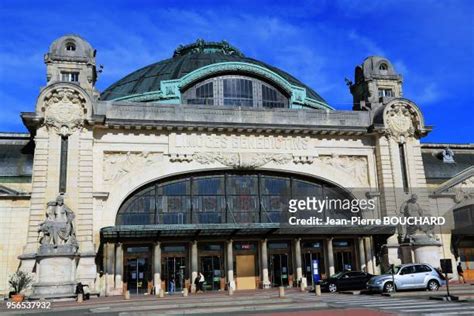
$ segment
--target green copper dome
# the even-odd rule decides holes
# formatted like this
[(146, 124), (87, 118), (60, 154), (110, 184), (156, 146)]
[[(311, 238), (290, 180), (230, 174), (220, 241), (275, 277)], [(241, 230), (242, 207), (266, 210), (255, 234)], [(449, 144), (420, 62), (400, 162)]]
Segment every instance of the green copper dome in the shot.
[(201, 39), (192, 44), (178, 47), (174, 52), (173, 57), (147, 66), (129, 74), (106, 89), (101, 95), (101, 100), (117, 100), (144, 101), (168, 103), (179, 103), (181, 91), (192, 82), (198, 81), (211, 76), (224, 73), (231, 73), (246, 74), (272, 82), (279, 83), (280, 87), (283, 87), (297, 104), (329, 109), (331, 108), (324, 99), (313, 90), (286, 72), (262, 62), (245, 56), (236, 48), (224, 41), (220, 42), (206, 42)]

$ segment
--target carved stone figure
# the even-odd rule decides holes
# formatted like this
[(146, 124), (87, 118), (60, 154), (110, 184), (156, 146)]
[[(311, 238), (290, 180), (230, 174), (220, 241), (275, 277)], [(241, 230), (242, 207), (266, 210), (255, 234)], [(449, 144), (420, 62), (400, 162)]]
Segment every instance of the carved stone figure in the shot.
[(46, 246), (57, 247), (61, 245), (70, 245), (77, 249), (78, 245), (76, 239), (74, 222), (75, 216), (72, 210), (64, 204), (64, 199), (62, 195), (59, 195), (55, 201), (51, 201), (47, 203), (46, 218), (44, 222), (39, 225), (40, 240), (39, 241), (42, 246)]
[[(434, 231), (434, 225), (410, 225), (406, 224), (404, 228), (400, 226), (398, 229), (399, 231), (399, 235), (404, 242), (413, 241), (415, 235), (419, 233), (423, 234), (431, 240), (435, 240)], [(410, 198), (401, 205), (400, 210), (401, 216), (408, 218), (409, 217), (426, 217), (430, 215), (418, 204), (418, 197), (416, 194), (412, 194)], [(404, 236), (402, 235), (404, 230)]]
[(448, 147), (446, 147), (442, 152), (443, 162), (446, 163), (455, 163), (454, 156), (454, 154), (452, 150)]
[(118, 181), (124, 176), (134, 170), (147, 166), (151, 165), (156, 162), (160, 159), (161, 155), (160, 153), (144, 152), (108, 152), (104, 154), (104, 182)]

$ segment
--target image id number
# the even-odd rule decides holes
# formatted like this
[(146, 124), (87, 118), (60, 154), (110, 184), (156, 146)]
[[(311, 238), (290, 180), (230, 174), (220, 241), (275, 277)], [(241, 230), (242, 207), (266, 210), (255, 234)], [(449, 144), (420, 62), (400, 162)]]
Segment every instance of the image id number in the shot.
[(35, 302), (7, 302), (6, 304), (8, 309), (50, 309), (51, 305), (51, 302), (44, 302), (39, 301)]

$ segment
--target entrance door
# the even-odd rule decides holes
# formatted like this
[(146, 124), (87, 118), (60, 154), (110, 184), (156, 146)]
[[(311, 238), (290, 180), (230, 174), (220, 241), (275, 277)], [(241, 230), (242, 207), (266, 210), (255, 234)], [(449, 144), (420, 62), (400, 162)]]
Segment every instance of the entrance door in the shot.
[(319, 270), (320, 280), (321, 278), (321, 272), (325, 270), (323, 270), (323, 266), (324, 262), (322, 261), (322, 257), (321, 253), (317, 252), (307, 252), (309, 253), (304, 253), (302, 257), (303, 271), (303, 276), (306, 277), (307, 283), (309, 285), (310, 285), (314, 286), (313, 271), (313, 266), (312, 264), (313, 260), (318, 260), (319, 266)]
[(184, 288), (185, 276), (185, 256), (179, 256), (177, 257), (165, 257), (162, 264), (162, 270), (165, 281), (166, 286), (166, 290), (171, 293), (176, 291), (180, 291)]
[(222, 273), (221, 258), (218, 256), (201, 256), (201, 268), (200, 270), (203, 274), (205, 278), (205, 290), (220, 290), (220, 284)]
[(288, 286), (289, 282), (288, 255), (286, 254), (272, 254), (270, 258), (270, 280), (273, 286), (279, 287), (280, 286)]
[(237, 289), (241, 290), (242, 289), (256, 289), (255, 260), (255, 255), (236, 255), (236, 273)]
[(464, 272), (464, 277), (466, 281), (473, 281), (474, 279), (474, 248), (469, 248), (465, 247), (463, 248), (459, 248), (460, 261)]
[(352, 257), (352, 253), (349, 251), (339, 251), (334, 253), (335, 257), (335, 268), (336, 272), (340, 272), (350, 270), (354, 269), (353, 268)]
[(127, 289), (132, 293), (139, 294), (147, 292), (148, 288), (147, 286), (148, 284), (148, 258), (138, 257), (127, 257), (125, 265), (125, 272), (127, 283)]

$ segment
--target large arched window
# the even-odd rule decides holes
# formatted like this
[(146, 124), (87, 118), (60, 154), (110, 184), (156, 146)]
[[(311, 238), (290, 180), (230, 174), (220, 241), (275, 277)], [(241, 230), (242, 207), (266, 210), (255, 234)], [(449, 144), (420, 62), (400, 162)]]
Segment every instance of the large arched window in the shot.
[[(116, 221), (117, 225), (179, 224), (251, 223), (278, 223), (282, 218), (282, 214), (287, 215), (289, 199), (306, 199), (306, 197), (327, 198), (352, 198), (347, 192), (329, 183), (315, 179), (281, 173), (259, 172), (230, 172), (202, 173), (195, 175), (162, 180), (149, 184), (138, 190), (126, 199), (119, 210)], [(338, 210), (331, 210), (331, 217), (338, 217)], [(344, 211), (341, 216), (346, 217), (348, 211)], [(323, 218), (328, 214), (322, 213)]]
[(202, 81), (187, 89), (183, 94), (183, 102), (186, 104), (207, 105), (228, 106), (255, 107), (282, 108), (287, 108), (289, 103), (289, 99), (276, 88), (269, 84), (256, 78), (234, 75), (225, 75), (212, 78)]

